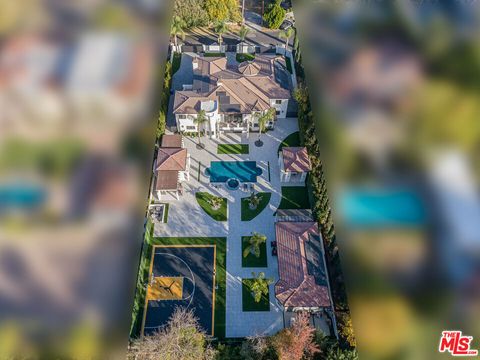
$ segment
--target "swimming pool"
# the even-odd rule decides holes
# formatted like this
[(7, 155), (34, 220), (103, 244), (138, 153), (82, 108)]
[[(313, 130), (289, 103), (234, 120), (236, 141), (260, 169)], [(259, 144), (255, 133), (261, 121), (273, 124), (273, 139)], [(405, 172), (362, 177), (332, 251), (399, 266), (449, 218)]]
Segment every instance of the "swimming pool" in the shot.
[(31, 209), (39, 206), (46, 200), (46, 191), (39, 186), (20, 183), (15, 184), (4, 184), (0, 185), (0, 210), (11, 209)]
[(257, 182), (257, 176), (261, 175), (262, 170), (256, 166), (256, 161), (212, 161), (208, 172), (210, 176), (210, 182), (218, 183), (225, 182), (230, 179), (236, 179), (241, 182)]
[(419, 195), (412, 189), (404, 188), (400, 189), (349, 189), (345, 191), (340, 195), (338, 204), (341, 214), (347, 225), (358, 227), (371, 227), (380, 228), (391, 227), (418, 226), (423, 225), (426, 221), (426, 209)]

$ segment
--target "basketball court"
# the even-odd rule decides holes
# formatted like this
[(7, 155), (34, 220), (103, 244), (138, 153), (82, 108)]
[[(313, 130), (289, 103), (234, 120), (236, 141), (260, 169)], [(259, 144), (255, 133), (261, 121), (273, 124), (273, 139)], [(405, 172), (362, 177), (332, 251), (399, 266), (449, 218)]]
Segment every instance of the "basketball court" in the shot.
[(183, 307), (193, 310), (194, 315), (198, 318), (200, 324), (207, 334), (213, 335), (215, 286), (215, 265), (216, 249), (215, 245), (157, 245), (153, 247), (148, 286), (147, 287), (145, 310), (142, 325), (142, 333), (147, 335), (156, 331), (166, 323), (176, 307)]

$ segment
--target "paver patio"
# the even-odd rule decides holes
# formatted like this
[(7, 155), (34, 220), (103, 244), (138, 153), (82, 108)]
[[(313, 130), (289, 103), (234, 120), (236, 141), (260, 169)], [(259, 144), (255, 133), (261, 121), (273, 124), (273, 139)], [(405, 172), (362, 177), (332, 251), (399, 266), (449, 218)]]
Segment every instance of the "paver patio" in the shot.
[[(250, 278), (252, 271), (263, 271), (268, 278), (278, 279), (278, 268), (277, 259), (271, 255), (270, 241), (275, 240), (274, 213), (281, 201), (281, 189), (277, 153), (280, 142), (290, 134), (298, 130), (297, 118), (278, 119), (275, 129), (262, 135), (263, 146), (259, 148), (254, 145), (259, 135), (254, 133), (249, 136), (238, 134), (225, 134), (219, 139), (210, 139), (205, 137), (201, 140), (206, 146), (204, 150), (197, 150), (195, 145), (199, 141), (195, 138), (185, 137), (184, 142), (191, 156), (190, 181), (184, 185), (184, 194), (179, 200), (167, 201), (170, 203), (168, 224), (155, 223), (154, 236), (175, 236), (179, 237), (194, 236), (227, 236), (227, 283), (226, 306), (226, 337), (243, 337), (256, 334), (272, 334), (283, 328), (283, 313), (276, 301), (274, 293), (274, 284), (270, 285), (270, 312), (242, 312), (242, 278)], [(223, 188), (216, 189), (210, 186), (209, 179), (204, 172), (211, 162), (220, 160), (254, 160), (263, 171), (262, 175), (258, 177), (255, 186), (256, 191), (272, 192), (270, 203), (257, 217), (247, 223), (241, 221), (241, 198), (250, 194), (240, 190), (231, 191)], [(242, 268), (242, 254), (241, 237), (250, 235), (252, 230), (267, 235), (267, 246), (268, 268)], [(228, 222), (218, 222), (209, 217), (200, 207), (195, 199), (196, 191), (207, 191), (228, 199)], [(248, 143), (250, 147), (250, 154), (217, 154), (217, 145), (221, 143)], [(270, 183), (268, 179), (268, 163), (270, 167)], [(200, 177), (198, 181), (199, 168), (200, 166)]]

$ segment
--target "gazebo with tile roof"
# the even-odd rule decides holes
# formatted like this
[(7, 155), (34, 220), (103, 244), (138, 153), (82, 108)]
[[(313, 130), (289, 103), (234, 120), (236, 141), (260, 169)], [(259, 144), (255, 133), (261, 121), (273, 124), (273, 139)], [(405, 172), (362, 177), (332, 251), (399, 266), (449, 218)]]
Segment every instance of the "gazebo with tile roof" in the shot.
[(158, 150), (154, 169), (156, 174), (155, 181), (155, 189), (159, 200), (162, 196), (171, 193), (177, 200), (182, 191), (182, 182), (190, 180), (189, 170), (190, 168), (190, 157), (186, 149), (179, 147), (167, 147), (169, 146), (182, 145), (183, 143), (181, 136), (173, 135), (172, 136), (164, 135), (162, 142), (162, 146)]
[(279, 165), (281, 174), (280, 175), (282, 182), (304, 182), (309, 171), (311, 171), (311, 164), (306, 147), (283, 147), (279, 155)]

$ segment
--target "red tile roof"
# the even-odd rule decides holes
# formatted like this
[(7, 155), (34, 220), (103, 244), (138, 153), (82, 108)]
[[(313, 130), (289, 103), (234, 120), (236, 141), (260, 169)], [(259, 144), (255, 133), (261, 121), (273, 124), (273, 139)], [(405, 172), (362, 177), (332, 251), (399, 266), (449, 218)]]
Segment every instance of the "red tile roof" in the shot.
[(278, 255), (279, 280), (275, 286), (276, 297), (284, 307), (326, 307), (330, 306), (330, 300), (326, 276), (326, 271), (323, 259), (323, 249), (317, 223), (315, 222), (276, 222), (276, 236)]
[(186, 170), (187, 149), (178, 148), (159, 148), (157, 158), (156, 171), (162, 171), (160, 170), (169, 171), (182, 171)]
[(182, 148), (182, 135), (178, 134), (174, 134), (168, 135), (166, 134), (162, 136), (162, 140), (161, 147), (164, 148)]
[(285, 171), (296, 172), (307, 172), (311, 170), (311, 163), (309, 158), (308, 153), (305, 147), (283, 147), (282, 151), (284, 166)]
[(177, 171), (158, 171), (157, 173), (156, 184), (155, 186), (156, 190), (177, 190), (178, 186), (178, 178), (179, 172)]

